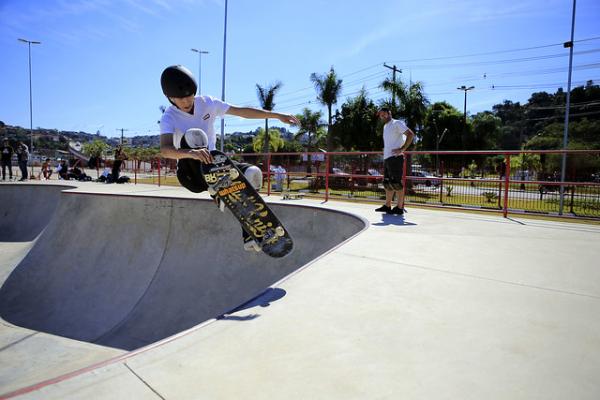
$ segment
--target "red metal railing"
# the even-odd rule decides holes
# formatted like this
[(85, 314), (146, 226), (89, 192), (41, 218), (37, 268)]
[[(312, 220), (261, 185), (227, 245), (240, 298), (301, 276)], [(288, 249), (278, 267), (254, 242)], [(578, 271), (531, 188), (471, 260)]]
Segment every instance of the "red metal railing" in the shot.
[[(503, 151), (405, 151), (403, 182), (406, 204), (419, 204), (425, 206), (475, 208), (499, 212), (506, 218), (510, 212), (529, 212), (555, 214), (561, 212), (556, 207), (558, 197), (568, 195), (567, 215), (578, 217), (600, 218), (600, 150), (510, 150)], [(264, 190), (267, 195), (285, 192), (298, 192), (310, 197), (329, 199), (348, 198), (357, 200), (379, 202), (384, 198), (383, 179), (383, 158), (381, 152), (305, 152), (301, 153), (256, 153), (229, 154), (236, 160), (256, 164), (263, 170)], [(150, 163), (150, 171), (137, 169), (138, 162), (127, 163), (127, 168), (133, 167), (135, 182), (173, 185), (177, 185), (175, 166), (158, 160)], [(556, 169), (558, 159), (565, 152), (571, 164), (566, 181), (561, 183), (554, 178), (546, 180), (542, 175)], [(515, 168), (511, 166), (514, 159), (534, 156), (544, 160), (542, 167)], [(432, 172), (430, 176), (422, 176), (416, 173), (436, 170), (438, 157), (442, 158), (440, 170)], [(474, 176), (472, 169), (468, 174), (468, 158), (479, 168)], [(517, 175), (527, 173), (527, 180)], [(436, 160), (434, 168), (433, 156)]]

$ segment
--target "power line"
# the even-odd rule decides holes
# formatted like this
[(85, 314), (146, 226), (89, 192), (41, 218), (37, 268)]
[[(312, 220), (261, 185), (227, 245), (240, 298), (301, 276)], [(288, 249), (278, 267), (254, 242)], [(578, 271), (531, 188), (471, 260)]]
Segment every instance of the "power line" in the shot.
[[(439, 64), (433, 65), (412, 65), (406, 66), (406, 68), (417, 69), (422, 69), (459, 68), (471, 66), (477, 66), (498, 65), (534, 61), (545, 60), (557, 58), (568, 57), (568, 54), (560, 53), (551, 54), (538, 56), (526, 57), (498, 60), (484, 61), (460, 63)], [(600, 48), (596, 48), (594, 49), (576, 52), (573, 54), (578, 55), (592, 54), (600, 52)]]
[[(539, 61), (567, 56), (561, 53), (524, 57), (461, 63), (447, 63), (432, 65), (411, 65), (410, 69), (429, 69), (474, 66), (503, 65), (511, 63)], [(314, 89), (313, 85), (279, 94), (277, 104), (282, 107), (279, 111), (294, 111), (296, 107), (307, 106), (314, 103), (314, 93), (291, 96)], [(481, 56), (485, 56), (535, 50), (563, 46), (563, 42), (545, 45), (478, 53), (439, 57), (414, 59), (398, 61), (403, 63), (414, 62), (447, 60)], [(557, 73), (564, 72), (564, 67), (558, 68), (532, 69), (524, 71), (517, 71), (486, 74), (483, 79), (493, 79)], [(369, 91), (380, 87), (380, 85), (367, 88), (363, 87), (368, 82), (384, 76), (386, 72), (376, 72), (365, 75), (344, 83), (344, 89), (358, 85), (364, 85), (361, 89), (343, 93), (339, 96), (348, 97), (359, 93), (363, 90)], [(485, 90), (501, 91), (549, 88), (565, 85), (560, 83), (548, 83), (546, 84), (509, 85), (499, 85), (495, 84), (490, 87), (480, 87)], [(427, 83), (427, 87), (449, 84), (454, 85), (457, 80), (464, 82), (482, 81), (481, 77), (465, 77), (443, 83)], [(343, 78), (354, 76), (381, 66), (381, 62), (357, 70), (341, 76)], [(600, 63), (590, 63), (574, 67), (575, 70), (587, 70), (600, 68)], [(589, 50), (576, 52), (579, 55), (590, 54), (599, 52), (600, 48), (594, 48)], [(427, 95), (453, 95), (455, 91), (443, 91), (441, 92), (431, 92)], [(600, 37), (592, 37), (574, 41), (579, 43), (599, 40)], [(381, 90), (374, 93), (370, 93), (370, 97), (375, 101), (379, 95), (387, 92)], [(256, 104), (256, 100), (244, 102), (249, 105)], [(255, 125), (250, 122), (246, 125)], [(235, 126), (231, 124), (227, 126)]]
[[(532, 118), (524, 119), (528, 121), (533, 121), (550, 120), (559, 118), (562, 119), (564, 118), (564, 115), (556, 115), (556, 116), (537, 118)], [(600, 111), (591, 111), (593, 112), (575, 113), (569, 115), (572, 117), (579, 117), (583, 116), (596, 115), (600, 114)]]
[[(493, 52), (474, 53), (462, 55), (447, 56), (430, 58), (413, 59), (405, 60), (399, 60), (393, 62), (402, 63), (406, 63), (426, 61), (433, 61), (451, 59), (474, 57), (490, 55), (501, 54), (516, 52), (533, 50), (546, 48), (553, 47), (563, 47), (564, 42), (559, 43), (544, 45), (529, 47), (512, 49), (492, 51)], [(576, 43), (589, 41), (600, 40), (600, 36), (594, 37), (582, 39), (574, 41)]]
[[(533, 84), (519, 85), (493, 85), (487, 89), (492, 90), (501, 89), (505, 90), (520, 89), (533, 89), (548, 88), (561, 87), (567, 83), (564, 82), (560, 82), (556, 83)], [(576, 86), (581, 86), (585, 85), (588, 81), (592, 80), (593, 81), (599, 79), (586, 79), (588, 80), (575, 82), (573, 84)]]

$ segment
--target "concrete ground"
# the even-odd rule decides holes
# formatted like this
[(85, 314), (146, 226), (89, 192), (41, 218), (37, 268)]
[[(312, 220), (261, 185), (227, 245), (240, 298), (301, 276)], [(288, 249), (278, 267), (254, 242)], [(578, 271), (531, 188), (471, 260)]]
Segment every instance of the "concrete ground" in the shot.
[[(377, 214), (371, 205), (306, 199), (285, 201), (273, 195), (266, 201), (348, 212), (368, 221), (368, 228), (275, 285), (264, 296), (229, 314), (206, 322), (154, 344), (131, 351), (92, 344), (17, 327), (5, 321), (0, 324), (0, 394), (23, 399), (193, 399), (201, 398), (372, 399), (600, 399), (600, 319), (600, 226), (412, 208), (404, 218)], [(196, 197), (180, 189), (127, 185), (82, 184), (78, 190), (171, 198)], [(12, 269), (38, 244), (33, 241), (1, 242), (0, 279), (9, 277)], [(332, 234), (332, 223), (318, 224), (312, 240), (317, 243)]]

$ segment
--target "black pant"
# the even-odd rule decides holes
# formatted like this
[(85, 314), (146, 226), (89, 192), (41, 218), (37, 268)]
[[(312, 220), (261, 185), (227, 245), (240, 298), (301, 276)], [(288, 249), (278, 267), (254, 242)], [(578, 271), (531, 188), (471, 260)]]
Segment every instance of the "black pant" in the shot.
[(404, 164), (404, 156), (400, 155), (401, 156), (394, 156), (384, 159), (384, 183), (388, 184), (402, 185), (402, 179)]
[(9, 179), (12, 179), (12, 174), (13, 176), (12, 169), (12, 164), (11, 160), (3, 160), (1, 161), (2, 169), (2, 178), (4, 181), (6, 174), (6, 167), (8, 167), (9, 175)]
[[(199, 193), (207, 190), (208, 186), (201, 172), (201, 161), (193, 159), (186, 158), (178, 160), (177, 167), (177, 178), (181, 185), (192, 192)], [(247, 168), (251, 166), (251, 164), (245, 163), (232, 162), (244, 173)]]
[(27, 166), (28, 161), (27, 160), (23, 160), (18, 162), (21, 173), (22, 178), (20, 179), (24, 180), (28, 179), (28, 175)]
[(112, 178), (113, 182), (117, 182), (117, 179), (118, 181), (120, 175), (120, 171), (121, 165), (123, 161), (121, 160), (115, 160), (113, 164), (112, 173)]

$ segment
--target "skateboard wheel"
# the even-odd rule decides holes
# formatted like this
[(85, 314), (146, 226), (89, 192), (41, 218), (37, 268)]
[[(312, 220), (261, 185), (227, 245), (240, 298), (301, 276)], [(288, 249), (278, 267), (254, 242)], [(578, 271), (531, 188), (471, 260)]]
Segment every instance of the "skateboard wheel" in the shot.
[(279, 236), (284, 236), (285, 234), (285, 230), (282, 228), (284, 227), (278, 226), (275, 230), (276, 235)]

